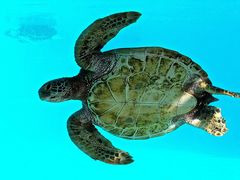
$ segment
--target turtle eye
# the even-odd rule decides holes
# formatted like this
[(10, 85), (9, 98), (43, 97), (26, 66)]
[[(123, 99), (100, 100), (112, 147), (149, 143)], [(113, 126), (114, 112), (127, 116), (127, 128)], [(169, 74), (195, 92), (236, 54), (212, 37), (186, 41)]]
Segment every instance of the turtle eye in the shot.
[(46, 87), (46, 90), (49, 90), (51, 86), (49, 83)]

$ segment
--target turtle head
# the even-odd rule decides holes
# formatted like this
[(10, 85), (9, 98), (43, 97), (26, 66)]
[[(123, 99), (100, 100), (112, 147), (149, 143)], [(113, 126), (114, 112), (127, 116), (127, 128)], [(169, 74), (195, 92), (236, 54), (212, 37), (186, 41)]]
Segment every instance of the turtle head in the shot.
[(72, 93), (72, 87), (71, 78), (61, 78), (59, 79), (53, 80), (46, 83), (40, 88), (38, 92), (39, 94), (40, 99), (45, 101), (54, 102), (60, 102), (65, 101), (71, 99)]

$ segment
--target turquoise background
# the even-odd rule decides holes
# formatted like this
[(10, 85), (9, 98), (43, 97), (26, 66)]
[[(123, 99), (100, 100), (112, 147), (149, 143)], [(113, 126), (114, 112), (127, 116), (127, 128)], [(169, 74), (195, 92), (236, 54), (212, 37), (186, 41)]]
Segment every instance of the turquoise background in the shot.
[[(240, 180), (240, 100), (223, 96), (216, 96), (221, 100), (213, 104), (222, 109), (223, 115), (227, 121), (229, 131), (224, 137), (214, 137), (201, 130), (186, 125), (165, 136), (142, 141), (132, 141), (119, 138), (109, 134), (100, 129), (103, 134), (112, 141), (114, 145), (131, 153), (134, 158), (135, 162), (126, 166), (115, 166), (92, 160), (76, 148), (69, 138), (66, 127), (66, 119), (81, 107), (81, 103), (77, 101), (72, 101), (61, 103), (49, 103), (40, 101), (37, 92), (40, 86), (48, 80), (66, 76), (72, 76), (78, 73), (79, 69), (73, 58), (73, 49), (76, 38), (88, 25), (98, 18), (118, 12), (129, 11), (138, 11), (143, 14), (137, 23), (124, 29), (117, 37), (107, 44), (104, 50), (123, 47), (158, 46), (176, 50), (190, 57), (207, 71), (214, 85), (235, 91), (240, 91), (240, 4), (240, 0), (203, 0), (199, 1), (189, 0), (134, 0), (130, 1), (96, 0), (87, 1), (79, 0), (37, 0), (25, 0), (19, 1), (10, 0), (1, 2), (0, 15), (1, 91), (0, 158), (0, 180), (7, 180), (19, 179), (28, 180), (96, 179), (113, 180), (147, 179), (168, 180), (190, 179), (199, 180), (218, 180), (222, 179)], [(45, 29), (43, 29), (46, 40), (37, 39), (39, 32), (29, 30), (21, 34), (18, 27), (22, 17), (30, 17), (35, 15), (46, 16)], [(47, 26), (53, 26), (58, 34), (48, 38)], [(8, 30), (17, 32), (13, 37), (6, 35)], [(29, 39), (30, 33), (35, 33), (36, 40)], [(26, 18), (23, 23), (28, 24)]]

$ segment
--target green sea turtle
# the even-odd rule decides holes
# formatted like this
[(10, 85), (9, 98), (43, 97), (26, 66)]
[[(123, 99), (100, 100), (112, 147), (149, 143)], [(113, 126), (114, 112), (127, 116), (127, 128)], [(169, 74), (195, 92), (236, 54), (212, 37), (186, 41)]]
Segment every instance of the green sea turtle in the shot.
[(75, 45), (75, 58), (77, 63), (81, 68), (80, 73), (76, 76), (69, 78), (62, 78), (50, 81), (43, 85), (39, 91), (39, 95), (42, 100), (53, 102), (59, 102), (67, 100), (82, 100), (83, 108), (69, 117), (67, 125), (69, 134), (72, 141), (83, 151), (94, 159), (113, 164), (127, 164), (133, 162), (132, 158), (128, 153), (113, 146), (112, 143), (100, 134), (94, 125), (100, 126), (107, 131), (117, 136), (129, 139), (145, 139), (162, 135), (173, 131), (183, 124), (189, 124), (198, 128), (202, 129), (215, 136), (222, 136), (227, 130), (224, 118), (222, 117), (220, 109), (209, 104), (217, 99), (212, 96), (212, 94), (222, 94), (239, 98), (240, 94), (221, 89), (213, 86), (206, 72), (198, 65), (189, 58), (177, 52), (163, 48), (157, 47), (130, 48), (116, 49), (105, 52), (100, 51), (105, 44), (114, 37), (123, 28), (133, 23), (140, 17), (140, 13), (136, 12), (125, 12), (111, 15), (97, 20), (86, 29), (78, 38)]
[(21, 42), (39, 41), (43, 40), (52, 39), (56, 38), (57, 33), (56, 28), (56, 24), (54, 18), (49, 15), (45, 14), (41, 14), (37, 15), (34, 15), (22, 17), (15, 22), (16, 24), (13, 23), (12, 27), (8, 29), (5, 33), (7, 36), (18, 39)]

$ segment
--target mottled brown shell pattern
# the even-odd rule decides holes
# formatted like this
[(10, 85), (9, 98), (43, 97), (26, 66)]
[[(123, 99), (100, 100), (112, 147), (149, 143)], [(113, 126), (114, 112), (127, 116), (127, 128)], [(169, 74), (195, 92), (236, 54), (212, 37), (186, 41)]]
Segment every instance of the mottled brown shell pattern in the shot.
[(176, 52), (161, 48), (136, 48), (134, 49), (121, 49), (110, 51), (117, 55), (117, 64), (114, 70), (109, 74), (94, 84), (89, 94), (88, 101), (89, 107), (96, 116), (98, 124), (111, 133), (122, 137), (134, 139), (143, 139), (164, 134), (174, 129), (173, 117), (185, 114), (192, 110), (197, 104), (196, 98), (192, 95), (184, 91), (184, 85), (194, 74), (198, 76), (207, 79), (207, 74), (195, 63), (188, 58)]

